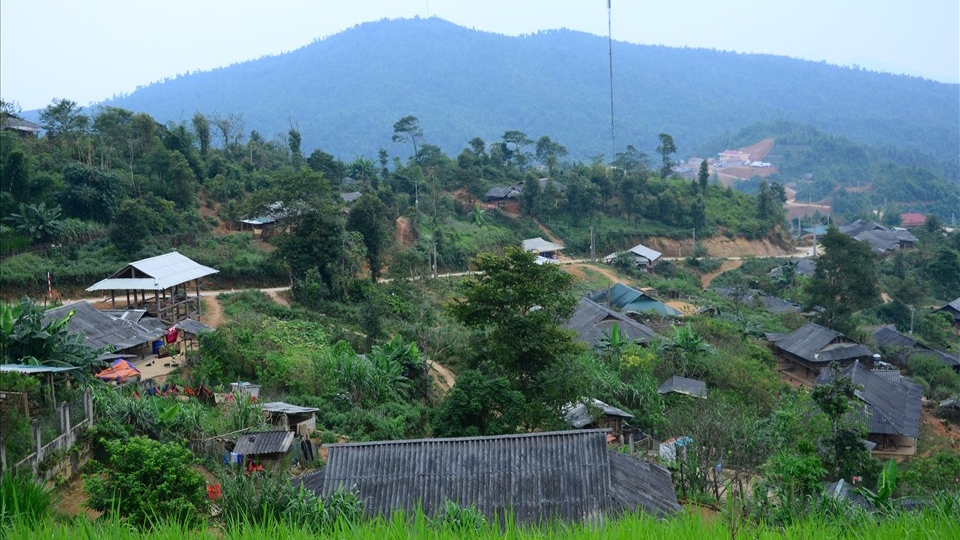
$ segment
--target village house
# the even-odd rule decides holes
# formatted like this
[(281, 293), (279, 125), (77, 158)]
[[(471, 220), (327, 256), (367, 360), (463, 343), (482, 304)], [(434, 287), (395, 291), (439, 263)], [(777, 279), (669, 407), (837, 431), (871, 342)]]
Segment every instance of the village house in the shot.
[(681, 312), (643, 292), (637, 290), (620, 283), (616, 283), (608, 290), (593, 297), (594, 300), (606, 302), (626, 314), (633, 313), (653, 313), (663, 316), (682, 316)]
[(558, 262), (559, 252), (563, 250), (564, 246), (545, 240), (540, 237), (525, 239), (522, 243), (522, 250), (529, 252), (533, 252), (537, 254), (537, 264), (554, 263)]
[(741, 165), (750, 162), (750, 154), (746, 153), (741, 150), (726, 150), (718, 154), (718, 160), (721, 165), (726, 166)]
[[(855, 361), (839, 372), (848, 378), (859, 388), (854, 391), (859, 403), (853, 414), (865, 420), (868, 426), (868, 440), (876, 445), (873, 452), (884, 453), (895, 453), (901, 455), (912, 455), (916, 453), (920, 422), (922, 389), (919, 385), (902, 376), (898, 369), (872, 369), (859, 361)], [(816, 381), (816, 385), (829, 384), (838, 375), (832, 370), (824, 370)]]
[(944, 312), (951, 316), (955, 327), (960, 328), (960, 296), (952, 301), (936, 309), (935, 312)]
[(767, 333), (766, 336), (778, 358), (778, 370), (793, 377), (802, 384), (811, 385), (822, 369), (836, 363), (842, 367), (846, 367), (859, 360), (869, 367), (872, 367), (874, 354), (870, 349), (856, 341), (840, 333), (813, 323), (808, 323), (791, 333)]
[(926, 217), (920, 213), (904, 213), (900, 215), (900, 225), (906, 228), (923, 227), (926, 223)]
[(611, 335), (613, 326), (617, 325), (621, 340), (626, 343), (647, 343), (657, 335), (652, 329), (636, 321), (621, 313), (601, 305), (588, 298), (581, 298), (573, 315), (565, 325), (569, 328), (575, 330), (580, 341), (588, 344), (592, 347), (597, 347), (601, 340)]
[(578, 523), (595, 523), (607, 516), (639, 511), (655, 516), (667, 516), (680, 510), (670, 472), (656, 464), (611, 451), (608, 447), (606, 430), (577, 430), (466, 438), (404, 440), (329, 445), (325, 468), (297, 479), (302, 486), (324, 498), (343, 489), (353, 489), (364, 502), (364, 510), (367, 517), (388, 516), (399, 509), (409, 514), (419, 510), (429, 517), (438, 516), (447, 501), (454, 501), (462, 507), (474, 507), (488, 518), (503, 523), (508, 513), (517, 525), (536, 524), (552, 518)]
[(312, 407), (304, 407), (290, 404), (283, 402), (271, 402), (262, 404), (261, 409), (268, 418), (270, 424), (281, 430), (294, 432), (301, 437), (309, 437), (316, 429), (316, 418), (314, 414), (320, 410)]
[(905, 367), (910, 359), (917, 356), (927, 356), (935, 358), (955, 371), (960, 372), (960, 357), (954, 356), (923, 344), (909, 336), (899, 332), (891, 325), (885, 325), (874, 328), (873, 333), (873, 342), (884, 350), (893, 353), (893, 357), (887, 356), (888, 360)]
[(609, 437), (623, 443), (622, 437), (624, 432), (624, 421), (635, 417), (631, 413), (605, 403), (597, 399), (587, 399), (580, 402), (567, 404), (562, 412), (566, 421), (575, 429), (604, 429), (609, 430)]
[(620, 253), (626, 253), (632, 255), (637, 268), (644, 270), (648, 270), (653, 267), (656, 262), (661, 258), (662, 253), (647, 247), (641, 244), (638, 244), (625, 252), (617, 252), (609, 254), (603, 258), (604, 262), (610, 264), (615, 260)]
[(841, 233), (851, 237), (861, 242), (867, 242), (873, 252), (879, 255), (884, 255), (902, 249), (912, 249), (919, 240), (904, 228), (889, 228), (872, 221), (859, 220), (838, 229)]
[(240, 457), (241, 464), (245, 465), (251, 463), (261, 466), (265, 469), (280, 469), (292, 446), (295, 438), (295, 432), (286, 430), (271, 431), (251, 433), (240, 435), (234, 446), (232, 453)]

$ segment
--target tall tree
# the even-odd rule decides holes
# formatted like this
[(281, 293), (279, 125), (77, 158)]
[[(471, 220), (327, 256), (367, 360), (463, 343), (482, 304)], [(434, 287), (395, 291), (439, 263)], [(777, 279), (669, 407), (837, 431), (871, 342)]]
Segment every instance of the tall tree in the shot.
[(291, 163), (296, 171), (299, 171), (302, 165), (304, 158), (301, 146), (302, 138), (300, 133), (296, 127), (292, 126), (291, 127), (288, 133), (288, 146), (290, 150), (291, 158)]
[(817, 261), (816, 270), (806, 289), (810, 304), (822, 308), (820, 321), (827, 326), (842, 332), (853, 331), (851, 318), (854, 312), (878, 304), (880, 300), (880, 293), (877, 280), (876, 261), (868, 243), (858, 241), (841, 233), (832, 226), (821, 240), (823, 254)]
[(560, 143), (552, 141), (548, 136), (544, 135), (536, 142), (535, 149), (535, 154), (537, 161), (548, 169), (548, 173), (552, 176), (556, 169), (558, 160), (568, 154), (567, 148)]
[(512, 388), (527, 397), (529, 427), (543, 427), (555, 420), (562, 405), (582, 396), (556, 391), (551, 385), (551, 370), (582, 349), (563, 325), (573, 312), (575, 301), (571, 289), (573, 277), (554, 265), (537, 265), (533, 254), (516, 247), (507, 247), (503, 255), (482, 254), (473, 260), (478, 274), (460, 284), (459, 294), (448, 307), (453, 317), (473, 331), (468, 365), (492, 377), (504, 377)]
[(419, 148), (423, 141), (424, 136), (417, 117), (412, 115), (401, 118), (393, 126), (393, 133), (392, 140), (398, 143), (409, 142), (413, 148), (413, 162), (417, 163), (419, 156)]
[(89, 126), (90, 118), (82, 114), (82, 108), (76, 102), (65, 99), (54, 99), (39, 115), (41, 124), (47, 130), (56, 134), (74, 134), (85, 131)]
[(374, 195), (367, 193), (360, 197), (352, 206), (347, 221), (347, 230), (359, 232), (363, 237), (363, 242), (366, 247), (367, 258), (370, 269), (371, 281), (376, 282), (380, 274), (380, 270), (383, 264), (383, 258), (389, 247), (393, 236), (389, 224), (386, 206)]
[(210, 122), (202, 113), (196, 112), (192, 120), (192, 124), (198, 140), (200, 148), (201, 156), (206, 157), (208, 151), (210, 146), (211, 138)]
[(666, 133), (660, 133), (659, 138), (660, 143), (656, 150), (660, 154), (662, 163), (661, 172), (661, 177), (666, 178), (672, 173), (671, 156), (677, 152), (677, 149), (672, 136)]
[(700, 192), (706, 196), (708, 187), (709, 177), (709, 166), (707, 160), (705, 159), (701, 162), (698, 174), (698, 181), (700, 189)]
[[(507, 161), (519, 169), (523, 170), (530, 156), (523, 150), (534, 142), (524, 133), (518, 130), (509, 130), (504, 133), (502, 139), (507, 152)], [(513, 148), (508, 147), (513, 144)]]

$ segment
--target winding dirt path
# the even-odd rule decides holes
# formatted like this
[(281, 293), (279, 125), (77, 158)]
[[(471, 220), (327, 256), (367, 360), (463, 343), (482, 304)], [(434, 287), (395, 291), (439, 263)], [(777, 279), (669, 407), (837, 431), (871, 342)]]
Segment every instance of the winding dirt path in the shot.
[(440, 389), (443, 395), (455, 386), (455, 376), (449, 369), (442, 365), (433, 361), (429, 362), (429, 367), (434, 381)]
[(701, 288), (705, 290), (709, 287), (713, 280), (720, 275), (726, 272), (740, 267), (743, 263), (743, 259), (737, 259), (733, 260), (724, 260), (721, 264), (720, 268), (713, 272), (708, 273), (701, 276)]

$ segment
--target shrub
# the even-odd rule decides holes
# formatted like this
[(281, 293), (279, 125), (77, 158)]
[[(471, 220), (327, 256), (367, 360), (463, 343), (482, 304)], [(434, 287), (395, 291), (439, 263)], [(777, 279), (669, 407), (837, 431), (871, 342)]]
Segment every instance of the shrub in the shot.
[(178, 443), (160, 443), (144, 437), (134, 437), (127, 440), (105, 441), (110, 458), (103, 476), (89, 476), (84, 479), (84, 491), (90, 495), (88, 506), (109, 516), (116, 515), (138, 526), (148, 526), (161, 519), (186, 524), (196, 523), (206, 513), (208, 502), (205, 480), (201, 474), (192, 468), (195, 460), (190, 451)]

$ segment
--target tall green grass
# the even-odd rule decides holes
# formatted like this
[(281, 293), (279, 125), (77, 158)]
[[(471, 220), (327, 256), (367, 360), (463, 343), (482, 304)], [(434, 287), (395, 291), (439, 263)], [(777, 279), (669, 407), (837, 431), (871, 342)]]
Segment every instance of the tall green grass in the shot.
[(52, 491), (26, 474), (18, 474), (9, 470), (0, 475), (0, 530), (11, 526), (15, 523), (28, 526), (44, 522), (49, 520), (54, 498)]
[[(78, 538), (130, 539), (134, 538), (163, 539), (167, 538), (252, 540), (282, 538), (298, 539), (319, 538), (352, 538), (395, 539), (422, 538), (451, 539), (467, 538), (488, 539), (511, 538), (519, 540), (600, 538), (614, 540), (730, 539), (731, 535), (723, 519), (703, 519), (697, 514), (685, 512), (673, 518), (660, 521), (645, 515), (632, 514), (591, 524), (569, 524), (554, 522), (538, 527), (516, 527), (508, 523), (504, 528), (494, 522), (466, 528), (440, 520), (432, 520), (420, 513), (407, 517), (400, 515), (359, 522), (339, 521), (319, 532), (276, 519), (269, 519), (259, 523), (236, 523), (217, 528), (212, 527), (191, 529), (173, 523), (161, 522), (153, 525), (148, 532), (139, 531), (117, 519), (104, 522), (91, 522), (84, 517), (63, 524), (48, 520), (32, 524), (24, 520), (15, 520), (8, 538), (43, 538), (53, 540), (74, 540)], [(960, 538), (960, 522), (956, 506), (937, 505), (919, 512), (899, 514), (890, 518), (867, 517), (853, 521), (833, 520), (812, 516), (785, 527), (775, 527), (753, 524), (737, 531), (737, 537), (765, 539), (857, 539), (898, 540), (916, 538)]]

